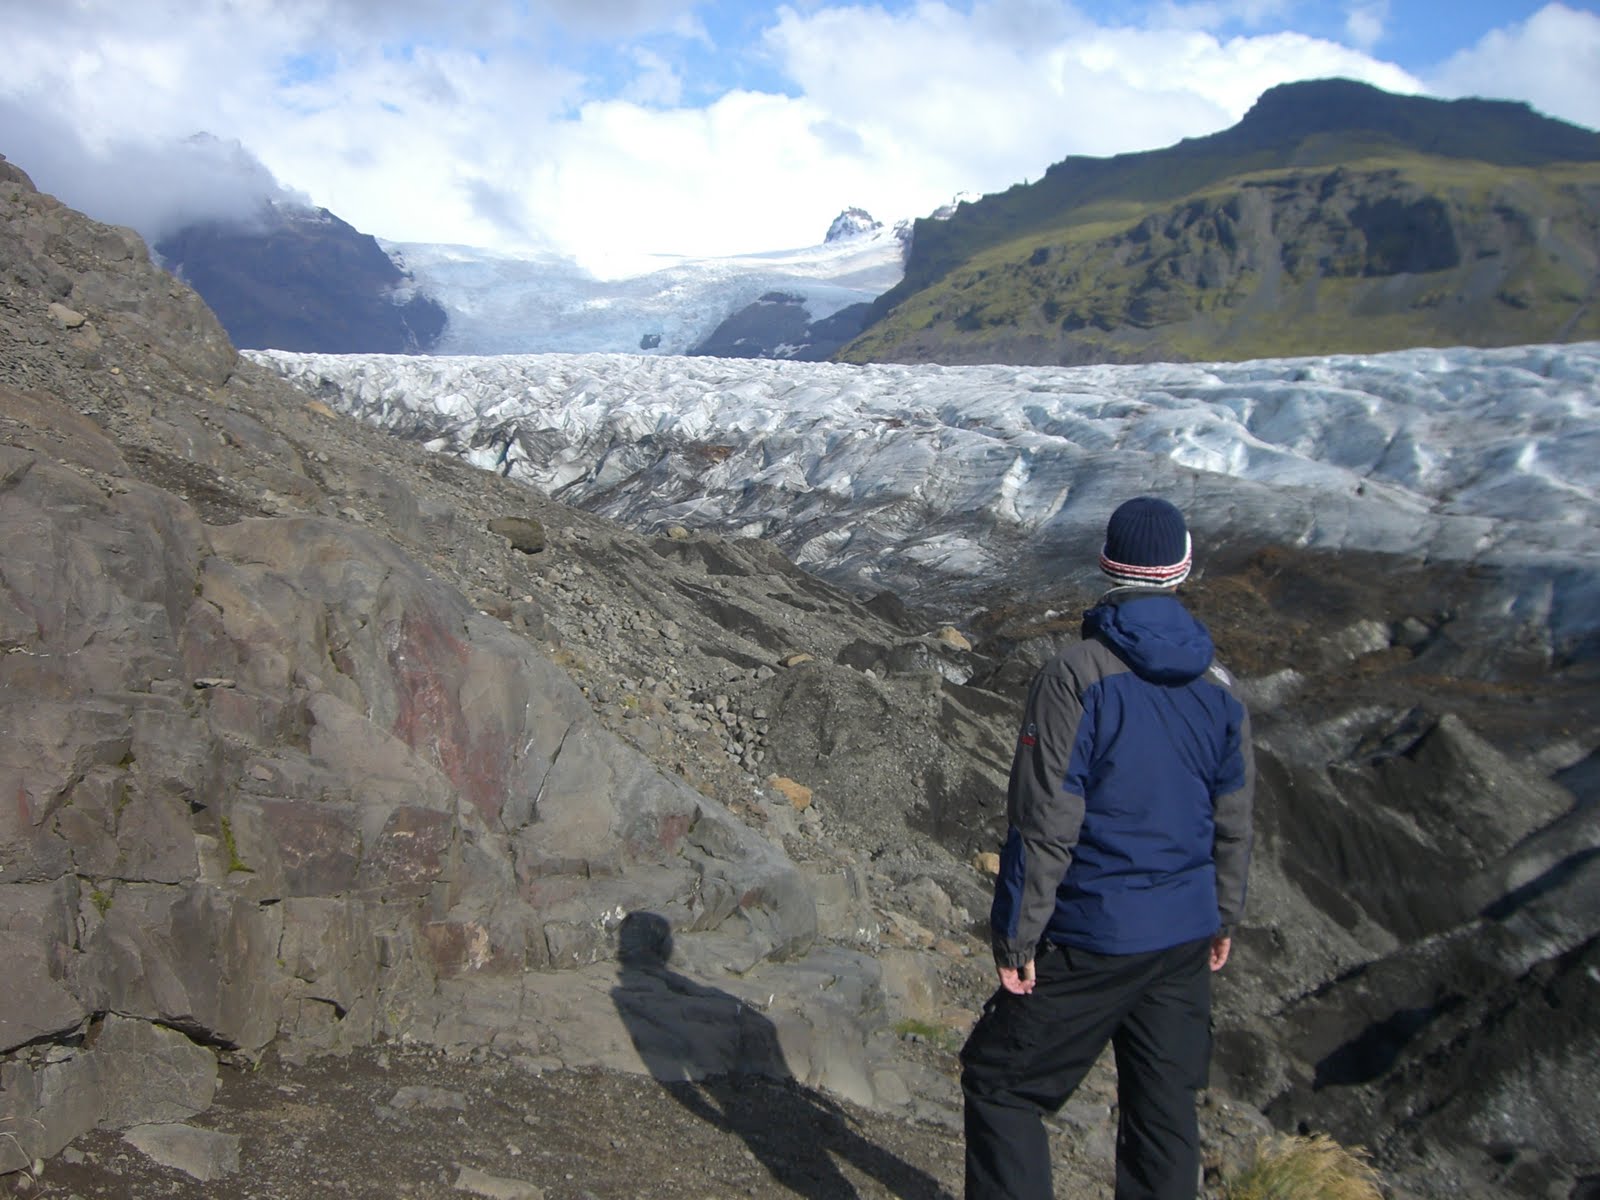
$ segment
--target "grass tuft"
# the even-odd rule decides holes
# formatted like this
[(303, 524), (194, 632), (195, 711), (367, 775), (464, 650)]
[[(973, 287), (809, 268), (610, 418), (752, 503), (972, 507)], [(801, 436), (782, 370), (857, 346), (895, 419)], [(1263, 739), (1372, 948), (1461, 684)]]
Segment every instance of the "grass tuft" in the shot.
[(220, 829), (223, 843), (228, 859), (228, 872), (253, 873), (253, 869), (247, 866), (240, 857), (235, 836), (228, 818), (224, 817), (220, 821)]
[(1223, 1200), (1382, 1200), (1381, 1180), (1361, 1148), (1346, 1148), (1324, 1134), (1305, 1137), (1277, 1137), (1258, 1145), (1254, 1163), (1224, 1185)]

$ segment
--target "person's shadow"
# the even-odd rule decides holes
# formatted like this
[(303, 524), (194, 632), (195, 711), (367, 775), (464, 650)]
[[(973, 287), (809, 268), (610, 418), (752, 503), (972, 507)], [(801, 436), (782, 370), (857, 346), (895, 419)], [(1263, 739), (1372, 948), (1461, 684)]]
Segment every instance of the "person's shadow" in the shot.
[(647, 1070), (679, 1103), (712, 1126), (738, 1135), (774, 1179), (807, 1200), (852, 1200), (859, 1194), (835, 1160), (841, 1158), (903, 1200), (948, 1200), (950, 1193), (929, 1175), (865, 1139), (842, 1107), (792, 1078), (771, 1021), (731, 994), (696, 983), (668, 967), (673, 947), (671, 924), (658, 913), (635, 911), (625, 917), (619, 929), (618, 980), (610, 995)]

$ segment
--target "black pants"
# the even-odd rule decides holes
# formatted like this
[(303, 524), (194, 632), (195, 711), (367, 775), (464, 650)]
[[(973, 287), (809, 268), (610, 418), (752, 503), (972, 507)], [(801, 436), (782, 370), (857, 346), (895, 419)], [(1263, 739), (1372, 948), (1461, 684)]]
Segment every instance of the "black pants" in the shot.
[(1194, 1200), (1200, 1161), (1195, 1092), (1205, 1085), (1210, 1053), (1210, 997), (1209, 938), (1159, 951), (1113, 957), (1061, 946), (1042, 947), (1036, 962), (1036, 990), (1023, 997), (999, 989), (987, 1005), (961, 1054), (965, 1111), (967, 1200), (1050, 1200), (1052, 1193), (1050, 1151), (1041, 1113), (1059, 1109), (1078, 1086), (1108, 1041), (1113, 1044), (1119, 1082), (1116, 1200)]

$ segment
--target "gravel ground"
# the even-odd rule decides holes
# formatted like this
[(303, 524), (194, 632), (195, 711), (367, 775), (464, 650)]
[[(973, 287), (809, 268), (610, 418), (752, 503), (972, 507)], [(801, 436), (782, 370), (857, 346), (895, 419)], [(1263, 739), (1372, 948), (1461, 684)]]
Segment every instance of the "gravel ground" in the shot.
[(333, 1195), (362, 1200), (399, 1200), (476, 1195), (512, 1200), (621, 1200), (634, 1197), (873, 1198), (932, 1200), (960, 1193), (961, 1143), (959, 1131), (861, 1110), (794, 1083), (749, 1077), (685, 1085), (603, 1071), (545, 1070), (511, 1061), (473, 1062), (421, 1048), (389, 1045), (294, 1067), (271, 1060), (255, 1070), (224, 1069), (215, 1104), (188, 1125), (238, 1137), (238, 1169), (208, 1182), (158, 1163), (115, 1132), (97, 1132), (79, 1139), (36, 1179), (16, 1178), (14, 1196), (106, 1200), (295, 1200)]

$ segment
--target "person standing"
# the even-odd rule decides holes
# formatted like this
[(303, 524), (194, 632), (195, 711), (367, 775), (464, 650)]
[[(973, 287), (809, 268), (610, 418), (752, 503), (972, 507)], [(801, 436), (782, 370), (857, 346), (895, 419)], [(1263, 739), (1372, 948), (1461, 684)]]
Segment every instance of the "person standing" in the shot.
[(991, 934), (1000, 984), (961, 1052), (965, 1120), (967, 1200), (1047, 1200), (1052, 1194), (1050, 1151), (1042, 1115), (1065, 1104), (1107, 1043), (1113, 1045), (1118, 1081), (1116, 1200), (1192, 1200), (1198, 1188), (1199, 1146), (1196, 1093), (1205, 1084), (1210, 1058), (1210, 975), (1226, 963), (1244, 902), (1251, 843), (1254, 766), (1248, 714), (1215, 656), (1210, 634), (1174, 594), (1192, 565), (1192, 544), (1183, 515), (1166, 500), (1142, 495), (1119, 506), (1109, 520), (1099, 566), (1115, 585), (1083, 618), (1083, 638), (1039, 669), (1030, 688), (1008, 784), (1008, 830), (991, 910)]

